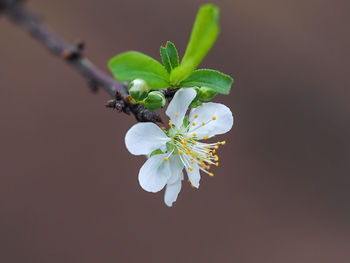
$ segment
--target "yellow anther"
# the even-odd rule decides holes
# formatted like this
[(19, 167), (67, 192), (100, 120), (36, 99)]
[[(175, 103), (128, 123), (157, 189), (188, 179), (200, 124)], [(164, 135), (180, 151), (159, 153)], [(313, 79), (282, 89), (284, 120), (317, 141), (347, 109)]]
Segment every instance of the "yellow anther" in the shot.
[(191, 153), (187, 150), (186, 153), (187, 154)]
[(215, 148), (213, 151), (214, 155), (216, 152)]
[(193, 133), (193, 136), (196, 137), (198, 135), (195, 133)]
[(214, 165), (219, 166), (219, 162), (215, 162), (217, 163)]
[(194, 117), (195, 118), (199, 117), (198, 116), (197, 113)]
[(190, 137), (189, 136), (189, 140), (192, 140), (194, 138)]
[(214, 120), (216, 120), (216, 117), (214, 116), (211, 118)]
[(208, 145), (206, 146), (205, 147), (205, 148), (210, 149), (210, 146)]
[(187, 168), (191, 171), (193, 171), (193, 168), (191, 167)]
[(187, 144), (186, 140), (184, 143), (183, 141), (183, 145), (186, 146)]
[(212, 173), (210, 173), (209, 176), (213, 177), (215, 175)]
[(211, 166), (209, 164), (207, 167), (207, 170), (210, 170), (211, 168)]
[(192, 125), (195, 126), (195, 122), (193, 122)]
[(175, 116), (178, 117), (180, 115), (177, 113), (175, 113)]
[(179, 151), (179, 154), (182, 155), (183, 155), (183, 151)]
[(204, 136), (204, 139), (207, 140), (208, 138), (208, 136)]
[(191, 182), (188, 178), (187, 182), (190, 183)]
[(214, 157), (215, 162), (216, 161), (220, 160), (219, 159), (219, 158), (216, 154)]
[(217, 145), (220, 145), (220, 142), (217, 142)]
[(203, 127), (205, 124), (205, 122), (202, 122)]
[(192, 184), (191, 183), (191, 188), (195, 188), (196, 187)]
[(226, 144), (226, 141), (222, 141), (221, 144), (224, 145)]
[(162, 126), (161, 128), (162, 130), (166, 130), (166, 127)]
[(192, 159), (191, 163), (194, 164), (194, 161)]
[(219, 148), (216, 144), (214, 148), (217, 149)]
[(187, 141), (187, 138), (184, 138), (183, 141)]
[(173, 124), (170, 120), (169, 122), (169, 126), (173, 126)]
[(169, 160), (166, 156), (164, 159), (165, 163), (166, 162)]

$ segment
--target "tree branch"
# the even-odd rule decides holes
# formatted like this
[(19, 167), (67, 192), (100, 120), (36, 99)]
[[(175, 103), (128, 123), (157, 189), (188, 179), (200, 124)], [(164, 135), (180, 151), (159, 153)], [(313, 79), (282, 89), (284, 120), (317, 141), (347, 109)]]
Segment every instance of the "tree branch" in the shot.
[(36, 15), (33, 14), (24, 7), (21, 0), (0, 0), (0, 13), (6, 14), (12, 22), (26, 30), (34, 38), (53, 54), (63, 59), (74, 68), (86, 79), (91, 90), (95, 92), (100, 87), (113, 97), (113, 100), (108, 101), (104, 106), (116, 109), (121, 112), (129, 113), (132, 112), (138, 121), (162, 122), (159, 115), (146, 109), (143, 105), (133, 105), (129, 103), (128, 96), (127, 84), (118, 82), (95, 66), (92, 62), (85, 57), (83, 53), (84, 43), (79, 43), (74, 46), (69, 45), (63, 40), (45, 26)]

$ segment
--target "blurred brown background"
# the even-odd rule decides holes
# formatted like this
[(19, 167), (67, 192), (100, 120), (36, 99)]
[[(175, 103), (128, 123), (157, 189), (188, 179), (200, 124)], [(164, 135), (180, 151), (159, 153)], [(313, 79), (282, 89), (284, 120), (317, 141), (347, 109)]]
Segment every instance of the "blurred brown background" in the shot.
[[(350, 256), (350, 163), (349, 45), (349, 1), (299, 0), (236, 0), (214, 1), (221, 9), (221, 34), (215, 46), (201, 66), (218, 69), (235, 77), (235, 84), (229, 96), (220, 96), (215, 100), (230, 105), (235, 117), (235, 128), (224, 137), (228, 142), (221, 154), (221, 164), (214, 178), (202, 177), (200, 190), (192, 190), (186, 183), (173, 209), (163, 205), (163, 193), (151, 194), (142, 190), (137, 181), (138, 170), (146, 159), (130, 155), (124, 145), (124, 133), (136, 122), (133, 118), (106, 109), (102, 106), (109, 97), (102, 91), (95, 95), (89, 91), (84, 80), (63, 62), (47, 53), (39, 44), (5, 18), (0, 17), (0, 218), (0, 262), (48, 262), (52, 263), (101, 262), (228, 262), (291, 263), (350, 262)], [(70, 1), (30, 0), (27, 7), (43, 16), (47, 24), (70, 42), (86, 40), (88, 57), (107, 71), (106, 62), (110, 57), (127, 50), (138, 50), (159, 59), (159, 46), (167, 40), (173, 41), (183, 55), (197, 9), (203, 1), (119, 0), (74, 0)]]

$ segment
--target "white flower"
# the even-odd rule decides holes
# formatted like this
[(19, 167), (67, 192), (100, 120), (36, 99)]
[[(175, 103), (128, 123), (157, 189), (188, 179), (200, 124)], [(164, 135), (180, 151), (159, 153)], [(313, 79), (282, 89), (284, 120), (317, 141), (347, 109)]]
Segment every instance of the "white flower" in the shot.
[(211, 165), (219, 165), (216, 151), (220, 145), (226, 144), (225, 142), (207, 143), (200, 142), (199, 140), (206, 140), (218, 134), (222, 134), (227, 132), (233, 127), (233, 117), (229, 108), (222, 104), (210, 102), (191, 110), (189, 116), (185, 117), (189, 105), (196, 96), (196, 91), (192, 88), (183, 88), (176, 92), (166, 111), (167, 116), (170, 118), (169, 124), (170, 128), (167, 132), (163, 130), (155, 124), (150, 122), (146, 123), (139, 123), (130, 128), (126, 135), (125, 140), (127, 149), (134, 155), (145, 155), (150, 156), (153, 151), (158, 150), (159, 154), (153, 154), (140, 169), (138, 178), (141, 186), (144, 190), (151, 192), (157, 192), (161, 190), (166, 186), (164, 198), (166, 205), (171, 206), (176, 200), (181, 188), (182, 181), (184, 178), (182, 171), (185, 167), (191, 186), (198, 188), (200, 179), (200, 170), (213, 177), (213, 173), (208, 171)]

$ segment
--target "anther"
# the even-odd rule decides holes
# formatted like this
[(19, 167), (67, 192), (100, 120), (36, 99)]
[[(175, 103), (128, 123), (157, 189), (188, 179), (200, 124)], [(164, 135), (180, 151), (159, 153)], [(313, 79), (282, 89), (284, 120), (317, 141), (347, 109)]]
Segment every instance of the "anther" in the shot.
[(191, 171), (193, 171), (193, 168), (191, 167), (187, 168)]
[(192, 125), (195, 126), (195, 122), (193, 122)]
[(189, 136), (189, 140), (192, 140), (194, 138), (190, 137)]
[(175, 116), (178, 117), (180, 115), (177, 113), (175, 113)]
[(216, 120), (216, 117), (214, 116), (211, 118), (214, 120)]
[(182, 155), (183, 155), (183, 151), (179, 151), (179, 154)]
[(187, 149), (186, 154), (188, 155), (190, 153)]
[(167, 162), (168, 160), (167, 156), (166, 158), (165, 156), (164, 161)]
[(166, 130), (166, 127), (162, 126), (161, 128), (162, 130)]
[(209, 176), (213, 177), (215, 175), (212, 173), (210, 173)]
[(203, 127), (205, 124), (205, 122), (202, 122)]
[(217, 149), (219, 148), (216, 144), (214, 148)]
[(172, 128), (173, 124), (170, 120), (169, 125), (170, 126), (171, 126)]
[(204, 139), (207, 140), (208, 138), (208, 136), (204, 136)]
[(222, 141), (221, 144), (224, 145), (226, 144), (226, 141)]
[(219, 166), (219, 162), (216, 162), (216, 164), (214, 164), (218, 167)]
[(194, 117), (195, 118), (199, 117), (198, 116), (197, 113)]
[(198, 135), (195, 133), (193, 133), (193, 136), (196, 137)]

